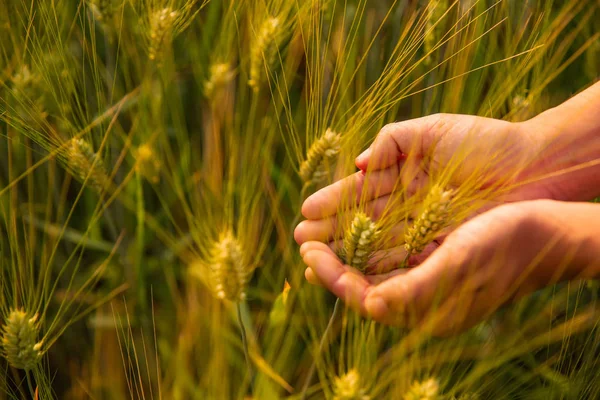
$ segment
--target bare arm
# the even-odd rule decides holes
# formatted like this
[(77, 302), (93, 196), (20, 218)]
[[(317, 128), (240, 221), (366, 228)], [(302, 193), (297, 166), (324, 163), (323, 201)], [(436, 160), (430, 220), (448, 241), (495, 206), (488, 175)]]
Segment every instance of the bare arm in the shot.
[(503, 205), (478, 216), (461, 226), (449, 236), (439, 248), (418, 267), (407, 270), (397, 270), (383, 276), (364, 276), (349, 266), (343, 265), (327, 245), (317, 242), (307, 242), (302, 245), (301, 254), (319, 283), (341, 298), (352, 308), (383, 323), (407, 326), (417, 326), (429, 316), (432, 310), (437, 310), (432, 333), (443, 334), (459, 331), (473, 325), (502, 305), (550, 284), (565, 280), (600, 277), (600, 205), (588, 203), (572, 203), (549, 200), (534, 200)]
[(600, 81), (591, 87), (558, 106), (542, 113), (532, 119), (521, 124), (523, 129), (529, 132), (542, 143), (542, 155), (538, 170), (540, 174), (555, 174), (554, 176), (541, 182), (553, 193), (553, 198), (560, 200), (585, 201), (600, 196)]

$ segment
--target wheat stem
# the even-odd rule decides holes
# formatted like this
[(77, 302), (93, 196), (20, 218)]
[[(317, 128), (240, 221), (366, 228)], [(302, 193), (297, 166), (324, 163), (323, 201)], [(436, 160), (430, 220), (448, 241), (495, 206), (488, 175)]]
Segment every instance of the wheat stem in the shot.
[(339, 312), (341, 302), (339, 298), (335, 302), (334, 308), (331, 315), (325, 330), (321, 338), (317, 352), (314, 358), (310, 368), (306, 379), (304, 383), (300, 397), (301, 400), (305, 400), (308, 388), (313, 378), (316, 368), (316, 362), (318, 358), (322, 352), (327, 338), (335, 320)]
[(29, 391), (32, 399), (37, 399), (36, 392), (33, 386), (32, 379), (32, 378), (28, 370), (26, 372), (26, 379)]
[(238, 323), (239, 323), (241, 339), (242, 341), (245, 359), (246, 364), (247, 368), (247, 373), (250, 384), (251, 392), (253, 391), (253, 375), (250, 357), (248, 347), (248, 342), (245, 328), (242, 317), (241, 308), (240, 302), (236, 303)]

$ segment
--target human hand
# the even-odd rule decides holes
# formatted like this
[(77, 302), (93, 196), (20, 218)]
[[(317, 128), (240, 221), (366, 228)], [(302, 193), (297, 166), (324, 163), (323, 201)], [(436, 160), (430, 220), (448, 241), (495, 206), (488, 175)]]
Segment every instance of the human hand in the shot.
[[(510, 175), (510, 171), (527, 173), (525, 167), (521, 172), (516, 166), (520, 164), (526, 166), (535, 156), (540, 146), (522, 125), (499, 120), (465, 115), (439, 114), (388, 125), (382, 129), (370, 148), (355, 160), (360, 171), (321, 190), (309, 197), (303, 204), (302, 211), (307, 220), (300, 223), (295, 231), (295, 239), (300, 244), (309, 241), (322, 241), (334, 247), (343, 230), (338, 228), (343, 220), (344, 209), (354, 200), (362, 205), (372, 218), (377, 219), (398, 196), (412, 195), (423, 187), (427, 187), (430, 176), (437, 174), (451, 162), (460, 162), (461, 170), (452, 175), (449, 189), (460, 186), (468, 180), (476, 180), (482, 184)], [(406, 256), (402, 246), (405, 221), (399, 221), (390, 231), (390, 236), (400, 238), (386, 241), (386, 262), (378, 264), (378, 270), (394, 267)], [(552, 192), (540, 184), (518, 188), (488, 204), (488, 208), (507, 201), (552, 197)], [(416, 263), (438, 245), (434, 242), (421, 257), (413, 257), (409, 262)], [(404, 190), (397, 191), (398, 180)], [(348, 195), (356, 198), (348, 200)], [(364, 172), (368, 169), (368, 177)]]
[(324, 286), (339, 297), (351, 308), (382, 323), (413, 327), (423, 326), (435, 335), (443, 335), (463, 330), (473, 325), (505, 303), (554, 282), (577, 277), (593, 277), (598, 275), (600, 269), (597, 225), (600, 221), (600, 207), (592, 204), (568, 203), (545, 200), (537, 200), (502, 205), (475, 217), (452, 232), (436, 250), (417, 267), (397, 270), (379, 275), (364, 275), (339, 260), (330, 247), (321, 242), (309, 241), (302, 244), (300, 252), (308, 267), (306, 275), (310, 282)]

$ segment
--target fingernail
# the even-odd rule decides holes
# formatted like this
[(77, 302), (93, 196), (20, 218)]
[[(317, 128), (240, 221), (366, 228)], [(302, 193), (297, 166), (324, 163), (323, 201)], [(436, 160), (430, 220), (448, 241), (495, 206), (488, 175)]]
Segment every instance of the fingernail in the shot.
[(388, 308), (386, 303), (384, 299), (379, 296), (368, 296), (365, 300), (365, 308), (367, 312), (372, 318), (376, 320), (380, 320), (384, 318), (388, 312)]
[(302, 243), (299, 250), (301, 257), (305, 257), (304, 256), (309, 249), (309, 245), (307, 243), (309, 242), (304, 242), (306, 243)]
[(369, 148), (364, 151), (358, 156), (357, 156), (355, 160), (357, 163), (361, 163), (365, 161), (369, 157), (371, 150), (370, 146)]

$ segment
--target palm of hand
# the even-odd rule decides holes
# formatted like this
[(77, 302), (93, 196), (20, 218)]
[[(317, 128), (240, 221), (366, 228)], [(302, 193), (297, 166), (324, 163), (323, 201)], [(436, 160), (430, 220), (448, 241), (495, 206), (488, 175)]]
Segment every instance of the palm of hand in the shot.
[[(436, 115), (386, 126), (380, 133), (370, 149), (357, 158), (356, 163), (361, 171), (327, 187), (307, 199), (301, 212), (309, 219), (301, 223), (295, 231), (295, 238), (302, 245), (302, 254), (309, 257), (307, 264), (316, 263), (315, 259), (321, 257), (325, 263), (337, 267), (317, 273), (309, 267), (304, 274), (311, 283), (323, 284), (339, 296), (344, 292), (361, 293), (358, 299), (346, 296), (346, 300), (354, 302), (357, 309), (367, 312), (366, 300), (369, 293), (378, 291), (380, 287), (398, 291), (409, 290), (409, 281), (432, 273), (421, 267), (411, 270), (393, 270), (407, 256), (403, 246), (404, 223), (399, 223), (390, 230), (390, 247), (382, 250), (374, 255), (369, 272), (378, 274), (365, 276), (342, 264), (334, 252), (340, 244), (340, 227), (343, 216), (342, 205), (348, 203), (348, 193), (353, 193), (369, 214), (376, 220), (395, 196), (395, 190), (398, 180), (409, 196), (428, 186), (431, 178), (442, 172), (447, 165), (460, 162), (461, 168), (452, 175), (450, 187), (459, 187), (474, 176), (486, 176), (482, 182), (486, 185), (505, 178), (507, 169), (512, 168), (511, 179), (516, 180), (530, 175), (535, 168), (525, 165), (535, 158), (537, 149), (530, 136), (523, 132), (520, 125), (492, 119), (459, 115)], [(492, 222), (488, 217), (479, 217), (453, 234), (455, 238), (441, 247), (448, 249), (462, 247), (464, 255), (470, 253), (464, 249), (479, 247), (474, 243), (491, 243), (504, 237), (505, 229), (492, 229), (493, 237), (478, 236), (476, 241), (464, 240), (472, 236), (469, 231), (481, 226), (484, 232)], [(516, 187), (484, 208), (488, 209), (505, 202), (537, 198), (549, 198), (552, 194), (540, 184)], [(425, 248), (421, 254), (411, 258), (410, 264), (415, 265), (427, 260), (429, 265), (447, 251), (435, 251), (443, 242), (446, 236), (441, 236)], [(381, 314), (380, 319), (386, 321), (390, 306), (386, 305), (386, 312), (376, 311), (377, 305), (370, 313)], [(424, 302), (431, 305), (427, 296), (421, 296)]]
[[(397, 196), (412, 195), (420, 189), (429, 185), (431, 176), (439, 175), (450, 163), (460, 163), (461, 168), (452, 175), (449, 188), (460, 187), (466, 180), (481, 179), (485, 174), (488, 185), (507, 174), (509, 164), (514, 172), (518, 164), (523, 165), (533, 158), (536, 150), (530, 137), (521, 131), (519, 125), (503, 121), (472, 116), (441, 114), (389, 125), (384, 127), (369, 150), (358, 157), (356, 163), (361, 171), (337, 182), (310, 196), (303, 205), (302, 211), (307, 220), (301, 223), (295, 231), (296, 240), (300, 244), (309, 241), (327, 242), (334, 251), (339, 247), (344, 205), (348, 203), (349, 192), (375, 220), (379, 218), (389, 205), (398, 201)], [(403, 246), (404, 222), (400, 222), (389, 230), (388, 248), (376, 255), (376, 271), (384, 272), (397, 266), (406, 256)], [(552, 197), (542, 185), (529, 185), (511, 191), (505, 195), (486, 204), (482, 211), (503, 203), (519, 200)], [(443, 242), (444, 236), (440, 236), (419, 255), (411, 258), (410, 264), (418, 264)], [(399, 183), (406, 190), (399, 194), (396, 190)], [(490, 163), (490, 159), (496, 159), (496, 163)], [(364, 171), (370, 170), (367, 178)]]

